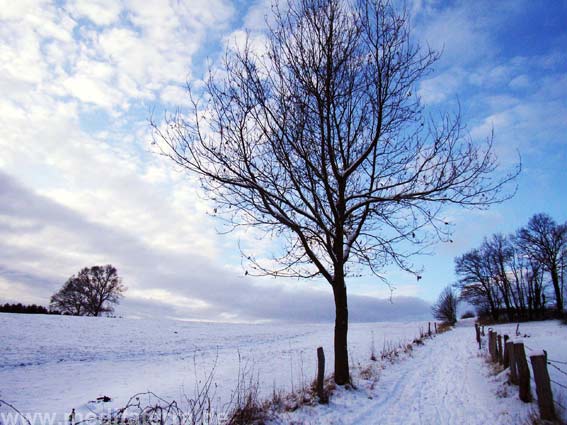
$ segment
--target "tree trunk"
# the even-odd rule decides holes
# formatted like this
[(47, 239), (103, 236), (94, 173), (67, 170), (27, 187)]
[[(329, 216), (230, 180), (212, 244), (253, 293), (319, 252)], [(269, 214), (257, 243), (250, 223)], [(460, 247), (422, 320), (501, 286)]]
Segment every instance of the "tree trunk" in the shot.
[(563, 303), (558, 273), (556, 264), (551, 268), (551, 272), (552, 282), (554, 287), (556, 299), (556, 308), (558, 313), (561, 313), (563, 310)]
[(335, 382), (339, 385), (344, 385), (350, 382), (347, 345), (348, 319), (347, 294), (344, 279), (344, 275), (340, 276), (335, 276), (335, 280), (333, 286), (333, 290), (336, 310), (335, 327), (334, 339), (335, 367)]

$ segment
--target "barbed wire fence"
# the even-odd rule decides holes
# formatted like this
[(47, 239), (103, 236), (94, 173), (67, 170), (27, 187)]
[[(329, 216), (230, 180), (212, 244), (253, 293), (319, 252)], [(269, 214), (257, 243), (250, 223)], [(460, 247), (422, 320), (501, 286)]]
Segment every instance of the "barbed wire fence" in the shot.
[[(489, 355), (489, 359), (494, 363), (498, 363), (510, 370), (510, 383), (519, 386), (519, 395), (521, 400), (525, 402), (536, 401), (538, 405), (541, 420), (556, 420), (562, 417), (567, 413), (567, 409), (553, 394), (552, 385), (557, 389), (567, 390), (567, 385), (554, 379), (549, 374), (548, 365), (557, 373), (567, 376), (567, 371), (560, 366), (567, 365), (567, 362), (549, 359), (545, 350), (537, 350), (527, 345), (516, 330), (516, 338), (510, 339), (508, 335), (500, 335), (490, 327), (488, 330), (487, 341), (482, 341), (484, 334), (484, 328), (475, 323), (477, 341), (480, 349), (484, 346)], [(531, 360), (533, 376), (527, 364), (527, 357)], [(537, 391), (532, 395), (530, 381)], [(530, 351), (529, 355), (525, 352), (524, 348)]]

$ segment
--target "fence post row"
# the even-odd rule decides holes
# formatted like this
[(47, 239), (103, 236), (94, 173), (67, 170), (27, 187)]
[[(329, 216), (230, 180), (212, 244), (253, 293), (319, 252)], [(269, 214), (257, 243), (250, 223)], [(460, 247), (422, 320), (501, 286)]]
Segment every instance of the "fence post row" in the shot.
[(556, 419), (549, 374), (547, 368), (547, 357), (544, 351), (537, 352), (533, 352), (530, 356), (536, 387), (538, 405), (541, 419), (552, 421)]
[[(509, 367), (510, 371), (510, 381), (512, 384), (519, 385), (519, 398), (526, 403), (532, 401), (530, 381), (530, 372), (523, 342), (510, 339), (508, 335), (501, 335), (489, 328), (488, 333), (488, 349), (492, 362), (500, 362), (505, 368)], [(541, 419), (553, 421), (557, 418), (555, 411), (550, 379), (547, 367), (547, 354), (544, 350), (531, 352), (530, 357), (536, 386), (537, 400)], [(484, 336), (484, 328), (475, 322), (476, 339), (481, 349), (481, 335)]]

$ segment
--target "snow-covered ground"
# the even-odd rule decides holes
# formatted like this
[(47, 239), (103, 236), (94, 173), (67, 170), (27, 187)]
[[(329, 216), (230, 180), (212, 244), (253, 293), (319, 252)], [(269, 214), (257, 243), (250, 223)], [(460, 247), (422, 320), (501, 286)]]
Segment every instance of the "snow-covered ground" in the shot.
[[(448, 424), (482, 425), (487, 424), (518, 424), (529, 423), (528, 418), (532, 411), (537, 413), (537, 406), (535, 402), (527, 404), (520, 401), (518, 395), (518, 387), (509, 385), (507, 370), (497, 374), (486, 361), (486, 349), (479, 350), (475, 340), (474, 321), (466, 320), (459, 323), (452, 331), (439, 335), (413, 351), (410, 356), (382, 369), (383, 365), (375, 366), (376, 379), (372, 380), (359, 380), (357, 391), (338, 391), (327, 406), (306, 407), (291, 413), (287, 413), (274, 420), (275, 424), (293, 423), (310, 424)], [(520, 328), (526, 346), (547, 350), (550, 360), (567, 361), (567, 327), (555, 321), (521, 323)], [(563, 385), (567, 385), (567, 376), (550, 369), (551, 378)], [(554, 398), (565, 405), (565, 398), (558, 385), (553, 385)], [(503, 325), (494, 327), (500, 332), (514, 335), (515, 325)]]
[[(307, 385), (315, 375), (317, 346), (324, 346), (329, 374), (333, 363), (332, 338), (333, 326), (329, 324), (228, 324), (187, 322), (168, 320), (142, 320), (12, 314), (0, 313), (0, 398), (27, 414), (40, 413), (51, 418), (56, 414), (56, 421), (65, 421), (71, 409), (75, 408), (78, 414), (87, 412), (93, 405), (90, 401), (106, 394), (114, 400), (104, 407), (120, 407), (135, 393), (149, 390), (168, 400), (180, 400), (184, 395), (193, 396), (195, 382), (202, 381), (215, 367), (214, 380), (217, 384), (215, 401), (220, 406), (227, 402), (236, 387), (239, 367), (245, 368), (259, 379), (261, 396), (269, 397), (275, 388), (286, 391)], [(353, 362), (367, 362), (370, 355), (373, 334), (376, 348), (380, 350), (386, 340), (395, 343), (412, 340), (427, 323), (410, 322), (406, 323), (385, 323), (351, 324), (349, 332), (350, 355)], [(7, 410), (0, 407), (0, 413)]]
[[(315, 375), (317, 346), (324, 346), (329, 373), (333, 371), (332, 324), (255, 325), (199, 323), (164, 320), (141, 320), (0, 314), (0, 398), (16, 406), (24, 413), (50, 415), (42, 425), (49, 425), (51, 420), (66, 422), (67, 415), (72, 407), (80, 414), (101, 406), (88, 402), (106, 394), (114, 399), (104, 407), (120, 407), (135, 393), (150, 390), (169, 400), (192, 397), (195, 383), (203, 380), (214, 367), (215, 403), (220, 406), (227, 402), (236, 386), (240, 367), (259, 378), (261, 396), (269, 398), (274, 389), (287, 391), (308, 385)], [(525, 404), (519, 400), (517, 387), (507, 385), (507, 371), (497, 373), (486, 361), (486, 350), (479, 350), (474, 339), (473, 321), (461, 321), (454, 330), (437, 336), (391, 362), (387, 360), (375, 362), (369, 360), (373, 338), (378, 353), (386, 342), (397, 343), (412, 341), (427, 324), (422, 322), (352, 324), (349, 333), (350, 356), (356, 390), (337, 389), (328, 406), (316, 405), (281, 414), (273, 420), (274, 424), (300, 423), (310, 424), (525, 424), (531, 411), (538, 412), (536, 403)], [(567, 361), (567, 327), (556, 321), (521, 323), (520, 331), (528, 351), (545, 349), (560, 368), (565, 370)], [(551, 379), (560, 384), (553, 384), (555, 399), (565, 406), (567, 395), (560, 385), (567, 386), (567, 376), (550, 366)], [(500, 333), (515, 334), (515, 325), (495, 326)], [(372, 376), (364, 380), (360, 372), (364, 369)], [(0, 414), (8, 411), (0, 406)]]

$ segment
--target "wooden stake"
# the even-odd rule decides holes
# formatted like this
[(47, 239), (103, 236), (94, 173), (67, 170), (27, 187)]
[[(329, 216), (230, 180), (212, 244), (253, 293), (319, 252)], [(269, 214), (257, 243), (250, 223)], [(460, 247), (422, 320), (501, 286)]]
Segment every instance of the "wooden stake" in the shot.
[(480, 350), (481, 348), (481, 341), (480, 326), (476, 323), (475, 322), (476, 340), (478, 344), (479, 348)]
[(509, 337), (508, 335), (504, 335), (504, 339), (503, 346), (504, 344), (503, 360), (503, 364), (504, 368), (505, 368), (509, 367), (510, 363), (509, 356), (509, 350), (507, 344)]
[(517, 367), (515, 357), (514, 346), (514, 342), (509, 340), (506, 344), (506, 346), (508, 351), (510, 366), (509, 364), (510, 370), (510, 382), (513, 384), (518, 385), (519, 381), (518, 382)]
[(521, 400), (527, 403), (532, 400), (531, 394), (530, 383), (530, 373), (525, 354), (524, 344), (521, 342), (515, 342), (514, 345), (514, 355), (517, 367), (518, 374), (519, 388), (519, 396)]
[(324, 351), (322, 347), (318, 347), (317, 350), (318, 367), (317, 382), (317, 391), (320, 403), (325, 404), (329, 401), (325, 393), (324, 388), (325, 361)]
[(534, 374), (534, 378), (536, 385), (536, 390), (541, 420), (548, 420), (552, 421), (556, 419), (553, 400), (553, 396), (551, 388), (549, 374), (547, 368), (546, 356), (544, 352), (533, 352), (530, 356), (532, 367)]
[(502, 336), (497, 334), (498, 357), (497, 355), (499, 364), (503, 364), (503, 353)]
[(497, 351), (497, 341), (496, 337), (497, 335), (495, 331), (491, 330), (489, 330), (489, 336), (488, 334), (489, 342), (489, 351), (491, 358), (492, 362), (497, 362), (498, 358)]

